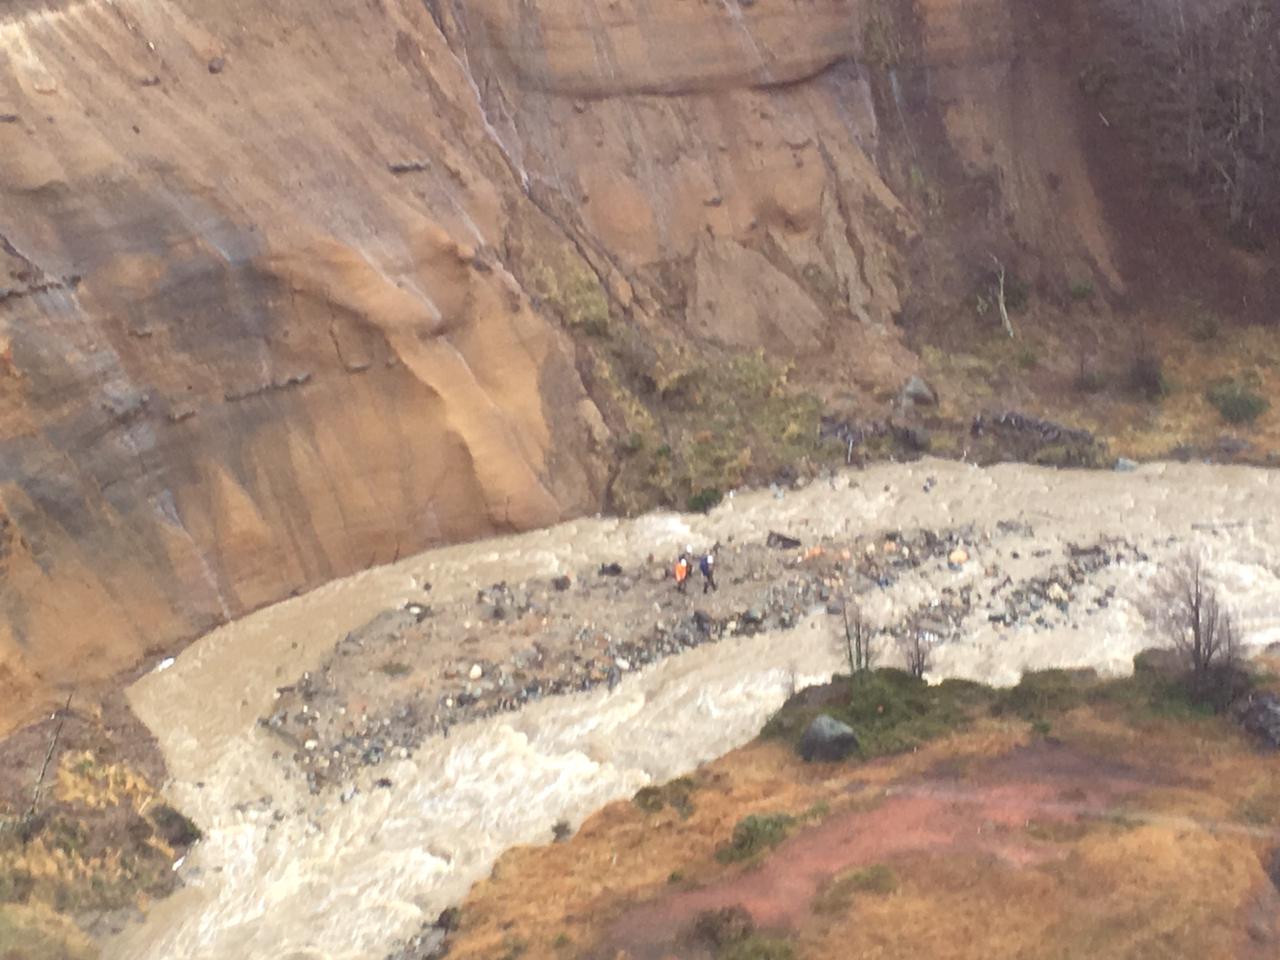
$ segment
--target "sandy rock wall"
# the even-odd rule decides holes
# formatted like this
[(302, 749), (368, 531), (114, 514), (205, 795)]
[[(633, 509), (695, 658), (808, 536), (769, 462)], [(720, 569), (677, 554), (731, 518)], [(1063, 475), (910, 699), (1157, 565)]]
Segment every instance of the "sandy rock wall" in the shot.
[(591, 412), (562, 333), (536, 312), (493, 248), (503, 235), (512, 174), (490, 144), (470, 83), (420, 3), (335, 3), (75, 3), (10, 5), (0, 18), (0, 140), (0, 490), (3, 578), (0, 582), (0, 722), (36, 702), (52, 682), (101, 679), (154, 649), (300, 589), (429, 544), (542, 525), (597, 504), (603, 478), (589, 451)]
[(920, 252), (987, 258), (958, 219), (930, 219), (935, 169), (994, 185), (969, 218), (1112, 277), (1114, 273), (1057, 61), (1037, 55), (1022, 68), (1041, 22), (1008, 0), (674, 0), (642, 5), (629, 0), (280, 0), (10, 3), (0, 15), (0, 679), (0, 727), (47, 701), (54, 687), (98, 681), (211, 625), (309, 586), (428, 545), (532, 527), (601, 507), (612, 464), (611, 428), (630, 428), (584, 384), (583, 338), (620, 324), (685, 345), (764, 351), (840, 391), (892, 392), (916, 363), (897, 329)]

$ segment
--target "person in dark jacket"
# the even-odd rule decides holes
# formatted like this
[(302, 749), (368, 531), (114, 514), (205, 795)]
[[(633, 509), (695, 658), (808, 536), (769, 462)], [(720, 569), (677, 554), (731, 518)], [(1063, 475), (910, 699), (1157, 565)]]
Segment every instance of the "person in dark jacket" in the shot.
[(718, 590), (714, 575), (714, 554), (709, 552), (702, 557), (700, 563), (700, 570), (704, 580), (704, 594), (712, 590)]

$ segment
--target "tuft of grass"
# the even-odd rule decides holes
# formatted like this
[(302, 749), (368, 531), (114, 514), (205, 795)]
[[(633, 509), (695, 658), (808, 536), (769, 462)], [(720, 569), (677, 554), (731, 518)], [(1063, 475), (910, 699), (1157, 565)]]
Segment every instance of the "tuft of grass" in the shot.
[(1069, 292), (1072, 300), (1078, 302), (1086, 301), (1093, 297), (1095, 290), (1091, 281), (1085, 280), (1071, 282)]
[(759, 934), (752, 934), (731, 944), (716, 954), (717, 960), (792, 960), (794, 953), (791, 943), (781, 938)]
[(694, 811), (692, 796), (696, 788), (694, 780), (689, 777), (681, 777), (662, 785), (653, 785), (642, 788), (633, 796), (632, 801), (635, 806), (647, 813), (658, 813), (668, 805), (675, 810), (683, 819), (687, 819)]
[(1209, 403), (1214, 406), (1225, 421), (1232, 424), (1244, 424), (1252, 422), (1269, 408), (1269, 402), (1246, 383), (1236, 380), (1228, 380), (1216, 383), (1206, 391), (1205, 396)]
[(716, 851), (716, 859), (725, 864), (748, 860), (782, 842), (796, 823), (796, 819), (786, 814), (776, 813), (772, 814), (755, 814), (747, 816), (735, 826), (731, 840)]
[(993, 706), (993, 712), (997, 715), (1011, 714), (1033, 723), (1043, 725), (1043, 732), (1048, 733), (1046, 717), (1067, 712), (1086, 703), (1089, 690), (1097, 684), (1097, 674), (1091, 670), (1078, 671), (1058, 669), (1025, 672), (1016, 686), (1000, 692)]
[(412, 667), (408, 664), (401, 661), (390, 660), (380, 665), (379, 669), (386, 675), (390, 677), (399, 677), (407, 675), (412, 672)]
[(1218, 338), (1220, 331), (1220, 326), (1217, 318), (1213, 313), (1206, 311), (1199, 314), (1192, 323), (1190, 332), (1193, 339), (1199, 343), (1209, 343), (1214, 341)]
[(897, 877), (891, 868), (882, 864), (875, 864), (870, 866), (854, 869), (838, 875), (823, 887), (813, 902), (813, 911), (823, 914), (841, 913), (847, 911), (857, 894), (889, 895), (897, 889)]

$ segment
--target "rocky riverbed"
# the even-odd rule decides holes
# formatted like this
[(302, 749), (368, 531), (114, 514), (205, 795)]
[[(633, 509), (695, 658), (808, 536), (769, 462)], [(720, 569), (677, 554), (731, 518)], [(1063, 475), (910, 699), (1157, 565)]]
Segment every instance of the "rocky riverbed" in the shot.
[(894, 588), (902, 578), (944, 574), (953, 580), (928, 601), (873, 626), (878, 661), (900, 664), (903, 644), (919, 633), (934, 647), (957, 641), (976, 604), (989, 622), (1013, 629), (1036, 631), (1107, 608), (1115, 596), (1114, 584), (1093, 588), (1092, 578), (1112, 565), (1147, 560), (1137, 547), (1119, 538), (1030, 550), (1043, 572), (1014, 579), (1001, 558), (1022, 559), (1005, 541), (1036, 540), (1034, 527), (1014, 522), (981, 533), (971, 525), (959, 530), (887, 530), (853, 538), (821, 537), (811, 544), (779, 531), (718, 547), (719, 589), (708, 593), (697, 575), (685, 594), (676, 591), (666, 559), (651, 556), (626, 564), (613, 562), (555, 577), (489, 584), (470, 597), (434, 604), (431, 583), (421, 582), (422, 598), (383, 611), (342, 638), (321, 665), (277, 689), (272, 711), (261, 720), (302, 768), (312, 791), (349, 781), (355, 769), (410, 756), (428, 736), (447, 736), (454, 727), (547, 698), (618, 685), (626, 674), (720, 638), (789, 630), (815, 612), (834, 617), (838, 643), (846, 610)]

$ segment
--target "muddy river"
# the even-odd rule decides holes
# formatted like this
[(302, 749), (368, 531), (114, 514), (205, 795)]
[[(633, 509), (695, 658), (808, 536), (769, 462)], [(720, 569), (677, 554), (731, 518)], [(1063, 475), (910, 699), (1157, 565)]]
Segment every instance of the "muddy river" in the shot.
[(144, 676), (129, 692), (131, 703), (159, 740), (173, 778), (166, 792), (201, 825), (206, 837), (178, 867), (186, 886), (106, 947), (106, 956), (130, 960), (380, 960), (418, 926), (461, 898), (508, 846), (551, 840), (551, 826), (562, 818), (575, 825), (603, 804), (692, 768), (749, 740), (794, 685), (825, 679), (840, 664), (833, 639), (838, 620), (817, 607), (792, 630), (721, 640), (628, 675), (614, 688), (540, 700), (519, 710), (457, 728), (412, 753), (361, 771), (356, 792), (310, 792), (275, 739), (257, 723), (270, 709), (278, 688), (319, 664), (344, 635), (380, 612), (419, 595), (422, 580), (433, 583), (433, 600), (474, 594), (478, 586), (672, 554), (681, 544), (760, 538), (774, 528), (808, 539), (884, 530), (972, 528), (971, 560), (957, 571), (944, 562), (921, 570), (867, 599), (869, 612), (882, 619), (921, 603), (943, 586), (979, 585), (993, 576), (1031, 577), (1061, 559), (1067, 546), (1121, 536), (1140, 550), (1135, 560), (1100, 571), (1081, 591), (1111, 601), (1044, 629), (1004, 626), (977, 605), (957, 638), (939, 650), (934, 673), (1009, 683), (1028, 667), (1089, 665), (1112, 673), (1127, 670), (1133, 653), (1150, 643), (1133, 604), (1158, 566), (1192, 544), (1208, 553), (1253, 647), (1280, 641), (1279, 474), (1246, 468), (1151, 464), (1129, 473), (1050, 471), (1019, 465), (982, 469), (928, 460), (851, 472), (797, 490), (738, 493), (708, 516), (654, 515), (631, 521), (587, 519), (520, 536), (440, 549), (337, 581), (218, 629), (191, 645), (172, 665)]

